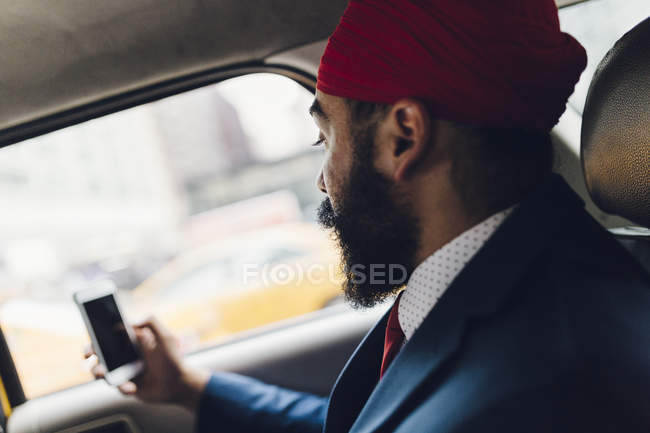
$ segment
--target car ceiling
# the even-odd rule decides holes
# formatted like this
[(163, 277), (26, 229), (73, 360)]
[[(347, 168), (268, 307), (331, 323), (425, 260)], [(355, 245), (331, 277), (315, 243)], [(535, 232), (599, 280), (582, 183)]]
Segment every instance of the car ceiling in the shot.
[(306, 1), (278, 0), (117, 0), (94, 2), (83, 0), (23, 0), (19, 1), (3, 0), (0, 18), (0, 126), (0, 131), (10, 135), (0, 136), (0, 145), (16, 141), (22, 136), (11, 132), (18, 126), (48, 118), (64, 112), (161, 83), (234, 65), (253, 65), (276, 53), (326, 39), (336, 25), (348, 0)]
[(0, 22), (0, 130), (71, 108), (166, 80), (228, 65), (259, 61), (276, 52), (326, 38), (335, 26), (346, 4), (346, 0), (333, 0), (308, 2), (291, 0), (127, 0), (92, 2), (85, 0), (24, 0), (18, 1), (4, 0)]

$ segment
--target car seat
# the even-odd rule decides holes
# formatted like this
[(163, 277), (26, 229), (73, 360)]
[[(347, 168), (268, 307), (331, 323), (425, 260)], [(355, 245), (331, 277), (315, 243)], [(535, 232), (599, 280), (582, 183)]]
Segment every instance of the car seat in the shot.
[(581, 136), (581, 159), (584, 176), (588, 191), (597, 206), (606, 212), (624, 217), (641, 226), (637, 227), (624, 227), (611, 230), (618, 239), (642, 264), (650, 273), (650, 28), (650, 17), (624, 35), (607, 54), (599, 65), (592, 79), (583, 113)]

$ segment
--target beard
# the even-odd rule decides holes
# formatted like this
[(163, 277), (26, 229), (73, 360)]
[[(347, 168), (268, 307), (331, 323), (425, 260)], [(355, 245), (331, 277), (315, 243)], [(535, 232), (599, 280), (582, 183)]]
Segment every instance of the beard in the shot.
[(334, 210), (329, 198), (324, 199), (318, 210), (318, 221), (321, 226), (332, 231), (333, 237), (339, 247), (342, 259), (343, 289), (347, 301), (355, 308), (366, 308), (374, 306), (397, 292), (406, 282), (415, 267), (415, 258), (420, 231), (418, 222), (409, 206), (399, 202), (395, 185), (375, 169), (373, 161), (374, 128), (371, 128), (355, 142), (359, 150), (355, 154), (348, 184), (343, 188), (339, 208)]

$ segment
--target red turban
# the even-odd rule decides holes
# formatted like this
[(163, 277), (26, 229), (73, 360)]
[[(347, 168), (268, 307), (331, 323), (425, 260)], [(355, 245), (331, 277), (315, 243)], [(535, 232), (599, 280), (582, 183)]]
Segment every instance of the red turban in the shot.
[(317, 87), (323, 93), (364, 101), (391, 104), (404, 97), (413, 97), (424, 101), (435, 117), (478, 125), (497, 127), (518, 127), (547, 131), (557, 123), (586, 63), (586, 51), (574, 38), (560, 31), (557, 8), (553, 0), (352, 0), (330, 38), (320, 64)]

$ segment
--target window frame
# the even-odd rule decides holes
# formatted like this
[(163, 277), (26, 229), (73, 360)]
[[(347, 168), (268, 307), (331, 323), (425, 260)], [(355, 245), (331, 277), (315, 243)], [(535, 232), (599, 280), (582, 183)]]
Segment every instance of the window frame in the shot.
[(283, 76), (293, 80), (310, 92), (315, 94), (316, 79), (313, 75), (294, 67), (278, 64), (254, 63), (248, 63), (213, 69), (168, 80), (149, 86), (112, 96), (51, 115), (8, 128), (0, 130), (0, 149), (6, 146), (18, 143), (28, 139), (93, 119), (206, 86), (232, 78), (257, 73), (271, 73)]
[[(200, 88), (216, 84), (229, 79), (259, 73), (271, 73), (291, 79), (311, 93), (315, 93), (316, 79), (313, 75), (294, 67), (280, 64), (246, 63), (219, 68), (179, 77), (103, 99), (5, 129), (0, 131), (0, 149), (42, 135), (104, 116)], [(0, 409), (0, 424), (3, 428), (13, 408), (28, 402), (0, 321), (0, 398), (8, 399), (9, 407)], [(337, 314), (343, 310), (325, 308), (329, 311), (317, 311), (295, 318), (243, 332), (240, 337), (198, 349), (185, 355), (188, 356), (213, 349), (217, 347), (300, 324), (325, 315)], [(82, 383), (48, 393), (43, 396), (86, 385)]]

